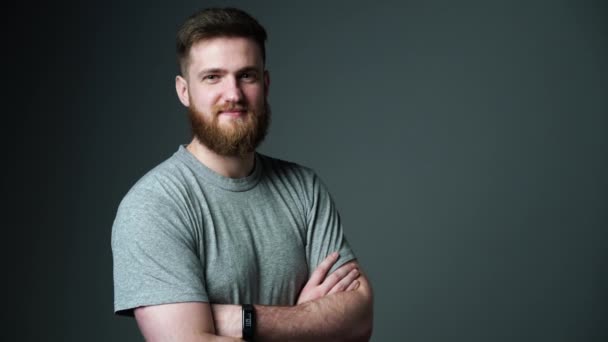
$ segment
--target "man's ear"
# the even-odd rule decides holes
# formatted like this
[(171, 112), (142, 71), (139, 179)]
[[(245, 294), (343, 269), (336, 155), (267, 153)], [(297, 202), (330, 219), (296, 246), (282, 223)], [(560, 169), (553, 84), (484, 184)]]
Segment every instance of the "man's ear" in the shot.
[(189, 101), (188, 84), (186, 79), (179, 75), (177, 75), (175, 80), (175, 84), (177, 95), (180, 101), (184, 106), (188, 107), (190, 106)]
[(269, 93), (270, 79), (269, 71), (267, 70), (265, 70), (264, 73), (264, 88), (265, 96), (267, 97)]

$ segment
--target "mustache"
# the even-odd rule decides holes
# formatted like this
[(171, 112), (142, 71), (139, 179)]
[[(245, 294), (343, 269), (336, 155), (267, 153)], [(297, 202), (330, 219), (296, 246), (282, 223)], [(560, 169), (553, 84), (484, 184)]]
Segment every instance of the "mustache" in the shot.
[(248, 109), (246, 105), (235, 103), (229, 103), (227, 104), (221, 105), (217, 105), (213, 106), (213, 112), (217, 114), (224, 111), (248, 111)]

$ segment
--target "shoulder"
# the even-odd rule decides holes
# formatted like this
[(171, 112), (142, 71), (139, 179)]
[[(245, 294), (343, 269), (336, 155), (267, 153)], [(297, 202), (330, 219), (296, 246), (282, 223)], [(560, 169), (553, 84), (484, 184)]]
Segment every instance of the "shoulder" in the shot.
[(271, 177), (275, 177), (292, 178), (297, 179), (303, 182), (309, 182), (318, 176), (312, 168), (293, 162), (269, 156), (258, 153), (259, 159), (262, 163), (263, 168), (265, 173)]
[(329, 194), (326, 185), (318, 174), (313, 168), (290, 161), (280, 159), (259, 154), (263, 166), (264, 178), (265, 182), (273, 185), (277, 189), (286, 190), (298, 197), (310, 208), (318, 200), (319, 196), (324, 196)]
[(178, 206), (181, 200), (188, 197), (189, 185), (194, 181), (194, 173), (190, 170), (188, 165), (181, 160), (176, 153), (159, 164), (147, 172), (133, 184), (121, 200), (119, 207), (119, 212), (126, 209), (131, 210), (153, 210), (166, 209)]
[(189, 234), (187, 226), (182, 223), (187, 219), (189, 204), (187, 166), (181, 165), (174, 155), (153, 168), (142, 176), (128, 191), (120, 201), (113, 224), (112, 235), (113, 244), (117, 239), (128, 241), (131, 237), (154, 236), (160, 232), (185, 235)]

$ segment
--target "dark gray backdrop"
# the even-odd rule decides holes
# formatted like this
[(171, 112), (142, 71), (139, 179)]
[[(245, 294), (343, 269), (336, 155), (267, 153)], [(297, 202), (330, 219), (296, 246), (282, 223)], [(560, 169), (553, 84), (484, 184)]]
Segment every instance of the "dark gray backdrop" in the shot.
[(5, 77), (8, 82), (5, 145), (8, 203), (3, 252), (9, 273), (3, 340), (41, 341), (131, 341), (140, 339), (134, 320), (113, 317), (110, 233), (115, 211), (122, 196), (143, 173), (172, 154), (189, 136), (185, 114), (174, 93), (174, 36), (180, 22), (195, 9), (211, 5), (237, 5), (253, 13), (269, 31), (268, 54), (274, 122), (262, 152), (311, 166), (324, 178), (339, 206), (349, 239), (375, 289), (374, 341), (604, 341), (608, 339), (608, 181), (607, 7), (603, 1), (398, 1), (337, 2), (239, 1), (108, 1), (52, 4), (25, 3), (7, 8), (5, 25)]

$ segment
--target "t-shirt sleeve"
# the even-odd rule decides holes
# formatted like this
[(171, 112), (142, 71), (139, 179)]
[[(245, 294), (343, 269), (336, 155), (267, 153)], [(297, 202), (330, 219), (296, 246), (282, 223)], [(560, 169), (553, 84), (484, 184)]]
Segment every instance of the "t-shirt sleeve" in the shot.
[(309, 199), (310, 208), (307, 217), (307, 257), (311, 274), (317, 267), (327, 256), (333, 252), (338, 251), (340, 255), (338, 260), (331, 269), (330, 273), (349, 261), (357, 259), (345, 236), (339, 213), (333, 200), (326, 186), (318, 176), (313, 173), (311, 195)]
[(140, 187), (129, 192), (119, 206), (112, 230), (112, 245), (114, 281), (114, 310), (116, 314), (132, 316), (134, 308), (145, 306), (179, 302), (198, 301), (208, 302), (203, 269), (195, 236), (188, 221), (188, 216), (176, 201), (171, 201), (159, 190)]

